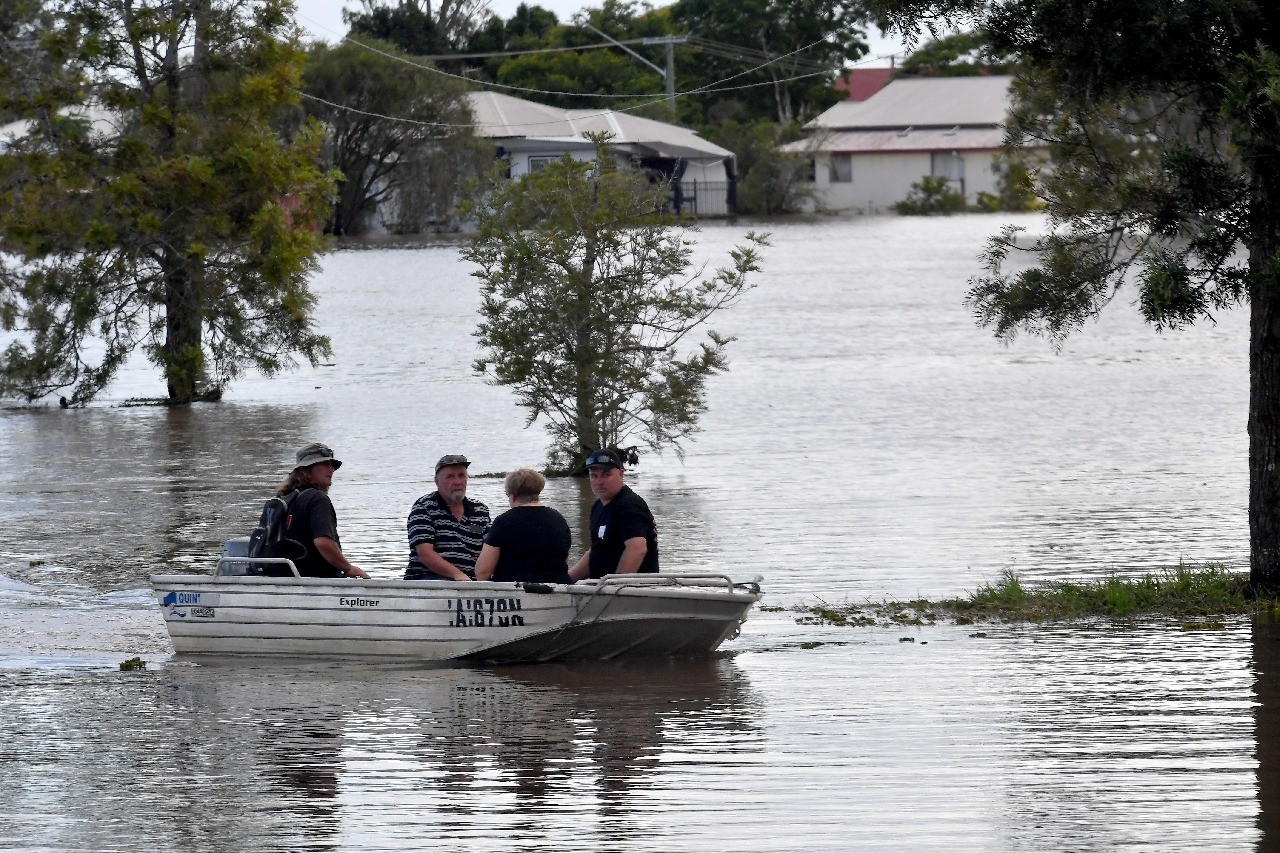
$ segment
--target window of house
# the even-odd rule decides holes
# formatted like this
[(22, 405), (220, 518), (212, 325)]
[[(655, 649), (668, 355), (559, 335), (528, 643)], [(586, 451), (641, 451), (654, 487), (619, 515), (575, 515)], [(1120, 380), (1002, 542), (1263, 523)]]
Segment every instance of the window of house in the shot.
[(941, 177), (963, 188), (964, 178), (964, 160), (958, 153), (954, 152), (934, 152), (931, 156), (931, 176), (936, 177)]
[(852, 159), (850, 154), (832, 154), (828, 162), (829, 178), (830, 183), (845, 183), (852, 182)]
[(528, 172), (531, 173), (537, 172), (545, 168), (549, 165), (556, 162), (559, 158), (555, 156), (530, 156), (528, 159)]

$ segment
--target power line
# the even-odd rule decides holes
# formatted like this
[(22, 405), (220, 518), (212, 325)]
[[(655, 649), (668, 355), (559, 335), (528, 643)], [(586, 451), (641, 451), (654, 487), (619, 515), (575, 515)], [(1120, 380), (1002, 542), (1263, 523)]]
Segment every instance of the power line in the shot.
[[(459, 123), (428, 122), (419, 120), (371, 112), (329, 101), (299, 90), (295, 90), (302, 98), (324, 104), (333, 108), (374, 118), (423, 126), (454, 129), (494, 127), (503, 127), (507, 125), (493, 125), (474, 123), (463, 124)], [(592, 118), (607, 115), (611, 112), (628, 113), (665, 100), (665, 95), (642, 95), (652, 100), (645, 103), (613, 110), (605, 110), (582, 118)], [(712, 89), (704, 88), (683, 93), (678, 93), (677, 97), (704, 91), (719, 92), (736, 91), (751, 88), (775, 85), (773, 81), (762, 82)], [(563, 124), (563, 118), (544, 122), (519, 122), (520, 127), (536, 127), (542, 125)], [(813, 72), (784, 79), (776, 82), (782, 83), (819, 76), (830, 72)], [(448, 138), (447, 136), (429, 138)]]
[[(621, 94), (568, 92), (537, 89), (486, 81), (478, 81), (442, 70), (433, 66), (415, 62), (408, 58), (387, 52), (344, 35), (343, 41), (406, 65), (470, 84), (540, 95), (621, 99), (663, 98), (650, 93), (638, 94)], [(725, 83), (753, 73), (811, 48), (825, 41), (825, 37), (794, 51), (772, 58), (750, 69), (691, 90), (674, 94), (675, 98), (708, 92), (728, 91), (755, 86), (773, 85), (825, 74), (837, 74), (839, 69), (828, 69), (781, 80), (763, 82), (740, 87), (719, 87), (718, 83)]]
[(405, 57), (397, 56), (352, 38), (344, 36), (341, 41), (357, 46), (406, 65), (470, 84), (526, 93), (557, 96), (611, 98), (624, 99), (640, 97), (652, 97), (652, 94), (636, 95), (598, 94), (544, 90), (486, 81), (478, 81), (463, 75), (454, 74), (432, 66), (415, 62)]
[[(577, 46), (568, 46), (509, 51), (440, 54), (432, 55), (414, 55), (419, 59), (437, 61), (444, 61), (460, 59), (508, 57), (599, 49), (612, 47), (613, 43), (601, 42)], [(625, 44), (638, 44), (643, 43), (643, 39), (629, 39), (618, 43)]]
[[(743, 72), (685, 92), (671, 94), (666, 97), (676, 97), (708, 92), (733, 91), (744, 87), (717, 87), (717, 83), (730, 81), (786, 60), (826, 42), (826, 36), (812, 43), (789, 53), (774, 57), (764, 52), (690, 36), (690, 43), (715, 55), (759, 64)], [(352, 44), (404, 64), (467, 83), (522, 93), (560, 97), (573, 97), (624, 100), (660, 98), (655, 93), (627, 94), (572, 92), (537, 89), (487, 81), (478, 81), (464, 75), (455, 74), (384, 51), (347, 35), (341, 35), (339, 41)], [(817, 70), (782, 80), (761, 82), (752, 86), (773, 85), (825, 74), (837, 74), (841, 71), (812, 61), (799, 60), (800, 64)], [(556, 48), (543, 51), (532, 51), (507, 54), (500, 53), (486, 54), (490, 56), (517, 55), (544, 52), (560, 52), (579, 48)], [(441, 57), (414, 57), (418, 59), (461, 58), (460, 53)], [(643, 39), (618, 42), (625, 44), (644, 43)], [(612, 46), (606, 43), (591, 48)], [(737, 55), (730, 55), (730, 51), (737, 51)]]

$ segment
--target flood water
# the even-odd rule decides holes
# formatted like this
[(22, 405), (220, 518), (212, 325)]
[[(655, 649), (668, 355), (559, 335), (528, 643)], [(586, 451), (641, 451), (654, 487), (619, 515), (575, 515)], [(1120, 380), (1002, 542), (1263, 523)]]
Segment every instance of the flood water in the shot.
[[(151, 572), (204, 571), (225, 538), (245, 534), (300, 443), (326, 440), (345, 463), (332, 488), (345, 550), (374, 576), (399, 577), (405, 561), (404, 518), (440, 455), (461, 451), (473, 459), (471, 494), (501, 509), (501, 480), (480, 476), (543, 461), (546, 441), (509, 395), (472, 375), (478, 285), (452, 247), (331, 253), (315, 285), (334, 363), (273, 378), (244, 377), (221, 402), (181, 410), (123, 405), (164, 391), (148, 367), (134, 364), (98, 405), (80, 410), (5, 408), (0, 421), (0, 849), (352, 850), (470, 848), (541, 850), (1280, 850), (1280, 631), (1268, 621), (1230, 620), (1220, 630), (1183, 630), (1181, 625), (839, 628), (799, 624), (791, 611), (758, 611), (714, 661), (644, 665), (463, 668), (341, 662), (202, 662), (174, 658), (147, 583)], [(665, 568), (761, 576), (768, 606), (960, 594), (1011, 569), (1026, 581), (1139, 573), (1191, 561), (1247, 566), (1247, 318), (1241, 310), (1185, 332), (1158, 335), (1142, 325), (1127, 293), (1058, 351), (1034, 338), (1003, 345), (975, 326), (962, 300), (983, 242), (1008, 216), (774, 224), (758, 287), (713, 326), (734, 337), (730, 371), (710, 381), (709, 410), (685, 456), (645, 454), (631, 482), (656, 511)], [(577, 480), (553, 480), (544, 496), (578, 527), (588, 497)], [(718, 262), (746, 226), (704, 227), (697, 256)], [(144, 672), (119, 672), (118, 662), (140, 654)]]

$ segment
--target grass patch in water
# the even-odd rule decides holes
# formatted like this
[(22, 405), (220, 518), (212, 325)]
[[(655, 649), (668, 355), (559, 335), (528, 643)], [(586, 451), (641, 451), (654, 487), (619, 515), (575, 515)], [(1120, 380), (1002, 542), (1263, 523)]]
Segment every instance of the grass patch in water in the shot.
[(802, 624), (820, 624), (862, 627), (880, 625), (931, 625), (944, 615), (962, 625), (978, 622), (1038, 622), (1101, 619), (1125, 620), (1153, 618), (1180, 619), (1184, 630), (1210, 630), (1223, 628), (1221, 621), (1203, 618), (1274, 610), (1280, 616), (1280, 602), (1253, 594), (1247, 573), (1232, 572), (1220, 563), (1195, 566), (1182, 565), (1136, 578), (1111, 577), (1094, 581), (1048, 581), (1025, 586), (1012, 570), (1004, 572), (998, 582), (984, 584), (967, 597), (958, 599), (867, 602), (861, 605), (831, 605), (826, 603), (795, 608), (805, 614), (796, 620)]

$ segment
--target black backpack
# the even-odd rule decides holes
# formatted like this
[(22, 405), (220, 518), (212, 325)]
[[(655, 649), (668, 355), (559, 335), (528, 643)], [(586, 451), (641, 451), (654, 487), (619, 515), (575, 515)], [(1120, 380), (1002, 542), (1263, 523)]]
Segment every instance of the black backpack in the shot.
[(302, 492), (295, 491), (283, 496), (275, 496), (265, 502), (258, 525), (251, 533), (247, 556), (254, 558), (284, 558), (296, 562), (304, 558), (307, 552), (303, 544), (286, 536), (285, 531), (291, 505)]

